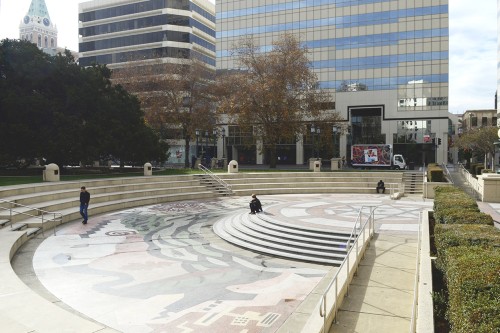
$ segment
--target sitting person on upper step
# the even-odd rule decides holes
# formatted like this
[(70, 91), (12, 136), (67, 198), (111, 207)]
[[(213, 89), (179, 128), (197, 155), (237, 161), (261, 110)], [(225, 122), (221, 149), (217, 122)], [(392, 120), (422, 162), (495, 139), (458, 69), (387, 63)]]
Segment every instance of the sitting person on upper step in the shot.
[(377, 193), (381, 193), (378, 191), (382, 190), (382, 193), (385, 193), (385, 185), (383, 181), (381, 179), (377, 184), (377, 185), (376, 189)]
[(255, 194), (252, 194), (252, 199), (249, 205), (251, 210), (250, 214), (254, 214), (258, 212), (262, 212), (262, 206), (260, 201), (256, 196)]

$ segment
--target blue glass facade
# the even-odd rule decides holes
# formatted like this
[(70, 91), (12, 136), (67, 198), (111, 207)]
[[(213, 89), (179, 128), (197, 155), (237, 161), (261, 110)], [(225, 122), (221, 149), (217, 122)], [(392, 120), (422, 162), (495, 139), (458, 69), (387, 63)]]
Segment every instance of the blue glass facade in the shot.
[[(422, 151), (413, 157), (426, 160), (441, 162), (447, 159), (444, 145), (434, 150), (427, 150), (425, 138), (441, 137), (447, 141), (443, 135), (448, 131), (449, 39), (448, 0), (299, 0), (283, 1), (277, 0), (257, 1), (218, 0), (216, 4), (217, 30), (217, 70), (228, 70), (239, 68), (240, 64), (233, 56), (232, 48), (242, 39), (252, 37), (261, 52), (268, 52), (277, 38), (285, 32), (295, 34), (308, 51), (311, 67), (316, 74), (321, 88), (326, 89), (330, 94), (336, 111), (352, 129), (351, 136), (341, 136), (339, 149), (348, 157), (351, 143), (417, 144)], [(402, 122), (426, 123), (411, 134), (402, 135), (398, 129)], [(374, 118), (380, 123), (376, 135), (370, 137), (366, 128)], [(307, 142), (303, 148), (304, 156), (297, 155), (297, 163), (305, 161), (308, 154)], [(371, 142), (376, 137), (380, 142)]]
[[(218, 68), (227, 69), (236, 66), (231, 55), (231, 49), (238, 40), (246, 36), (251, 36), (257, 40), (262, 53), (271, 49), (273, 38), (285, 32), (292, 32), (299, 36), (303, 44), (310, 52), (311, 66), (317, 73), (321, 87), (333, 90), (336, 99), (342, 84), (362, 85), (365, 90), (395, 90), (397, 94), (392, 102), (401, 111), (409, 110), (424, 111), (443, 110), (447, 109), (448, 89), (448, 35), (448, 2), (443, 0), (424, 1), (417, 7), (414, 2), (402, 0), (368, 0), (364, 1), (342, 0), (308, 0), (279, 3), (271, 1), (265, 5), (252, 7), (252, 2), (241, 2), (229, 0), (221, 0), (217, 5), (217, 50)], [(437, 106), (432, 103), (428, 105), (409, 106), (400, 100), (419, 98), (444, 101)]]

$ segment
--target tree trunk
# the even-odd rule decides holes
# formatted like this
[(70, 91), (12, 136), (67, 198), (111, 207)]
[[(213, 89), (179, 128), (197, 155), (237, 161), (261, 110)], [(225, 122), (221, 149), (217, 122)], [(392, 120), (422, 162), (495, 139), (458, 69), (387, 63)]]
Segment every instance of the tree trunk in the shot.
[(276, 149), (276, 145), (272, 145), (269, 150), (270, 155), (269, 158), (270, 158), (269, 162), (270, 168), (275, 169), (277, 166)]
[(190, 138), (188, 135), (185, 139), (185, 153), (184, 151), (185, 159), (184, 157), (185, 163), (185, 168), (190, 168), (190, 158), (189, 154), (190, 150)]

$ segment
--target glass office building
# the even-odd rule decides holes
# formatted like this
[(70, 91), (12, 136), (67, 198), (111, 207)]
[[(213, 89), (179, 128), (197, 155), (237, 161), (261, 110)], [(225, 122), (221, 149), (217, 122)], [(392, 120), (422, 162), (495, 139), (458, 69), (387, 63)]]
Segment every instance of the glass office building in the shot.
[[(309, 49), (312, 68), (316, 73), (321, 87), (330, 91), (335, 109), (344, 119), (346, 131), (337, 140), (339, 155), (349, 158), (351, 145), (359, 143), (393, 144), (395, 149), (417, 164), (447, 161), (448, 125), (448, 44), (448, 0), (262, 0), (252, 1), (218, 0), (216, 4), (217, 22), (217, 70), (225, 70), (235, 68), (237, 64), (231, 53), (231, 49), (242, 37), (253, 36), (263, 53), (271, 48), (273, 40), (285, 32), (297, 34), (303, 44)], [(281, 147), (290, 152), (287, 162), (301, 164), (313, 155), (307, 140), (300, 140), (293, 148)], [(238, 145), (238, 130), (228, 125), (230, 152), (239, 156), (255, 153), (257, 162), (265, 162), (265, 156), (259, 157), (257, 151)], [(325, 151), (321, 157), (328, 159), (333, 155)], [(441, 144), (436, 148), (432, 142), (437, 142), (441, 138)]]
[(173, 61), (196, 57), (215, 69), (215, 9), (213, 4), (207, 0), (149, 0), (145, 1), (115, 0), (95, 0), (79, 4), (79, 41), (80, 65), (88, 66), (94, 63), (106, 64), (111, 68), (118, 67), (129, 61), (156, 59), (161, 58)]
[[(215, 72), (215, 5), (208, 0), (95, 0), (79, 4), (79, 65), (88, 67), (94, 63), (105, 64), (116, 71), (121, 67), (126, 69), (135, 66), (147, 68), (149, 63), (153, 69), (145, 70), (143, 75), (158, 74), (166, 68), (161, 64), (190, 64), (189, 58), (200, 60)], [(163, 137), (170, 145), (168, 163), (182, 165), (185, 161), (185, 147), (184, 134), (181, 129), (174, 125), (164, 130)], [(137, 95), (158, 96), (154, 83), (146, 88), (131, 92)], [(194, 143), (190, 143), (190, 148), (195, 155)], [(143, 107), (147, 111), (149, 106), (144, 102)]]

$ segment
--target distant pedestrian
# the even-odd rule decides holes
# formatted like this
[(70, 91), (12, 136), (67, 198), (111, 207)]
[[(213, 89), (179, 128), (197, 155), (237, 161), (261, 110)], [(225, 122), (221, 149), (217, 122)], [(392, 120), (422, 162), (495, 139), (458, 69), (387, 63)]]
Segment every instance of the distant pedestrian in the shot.
[(252, 194), (252, 199), (249, 205), (251, 210), (250, 214), (254, 214), (257, 212), (262, 212), (262, 206), (260, 201), (256, 196), (255, 194)]
[(86, 191), (86, 187), (82, 185), (80, 195), (80, 213), (83, 218), (82, 224), (87, 224), (88, 218), (88, 208), (90, 200), (90, 193)]
[(385, 193), (385, 185), (383, 181), (381, 179), (377, 184), (377, 185), (376, 189), (377, 193), (381, 193), (378, 191), (382, 190), (382, 193)]
[(346, 159), (345, 156), (342, 156), (341, 161), (341, 167), (342, 169), (345, 168)]

